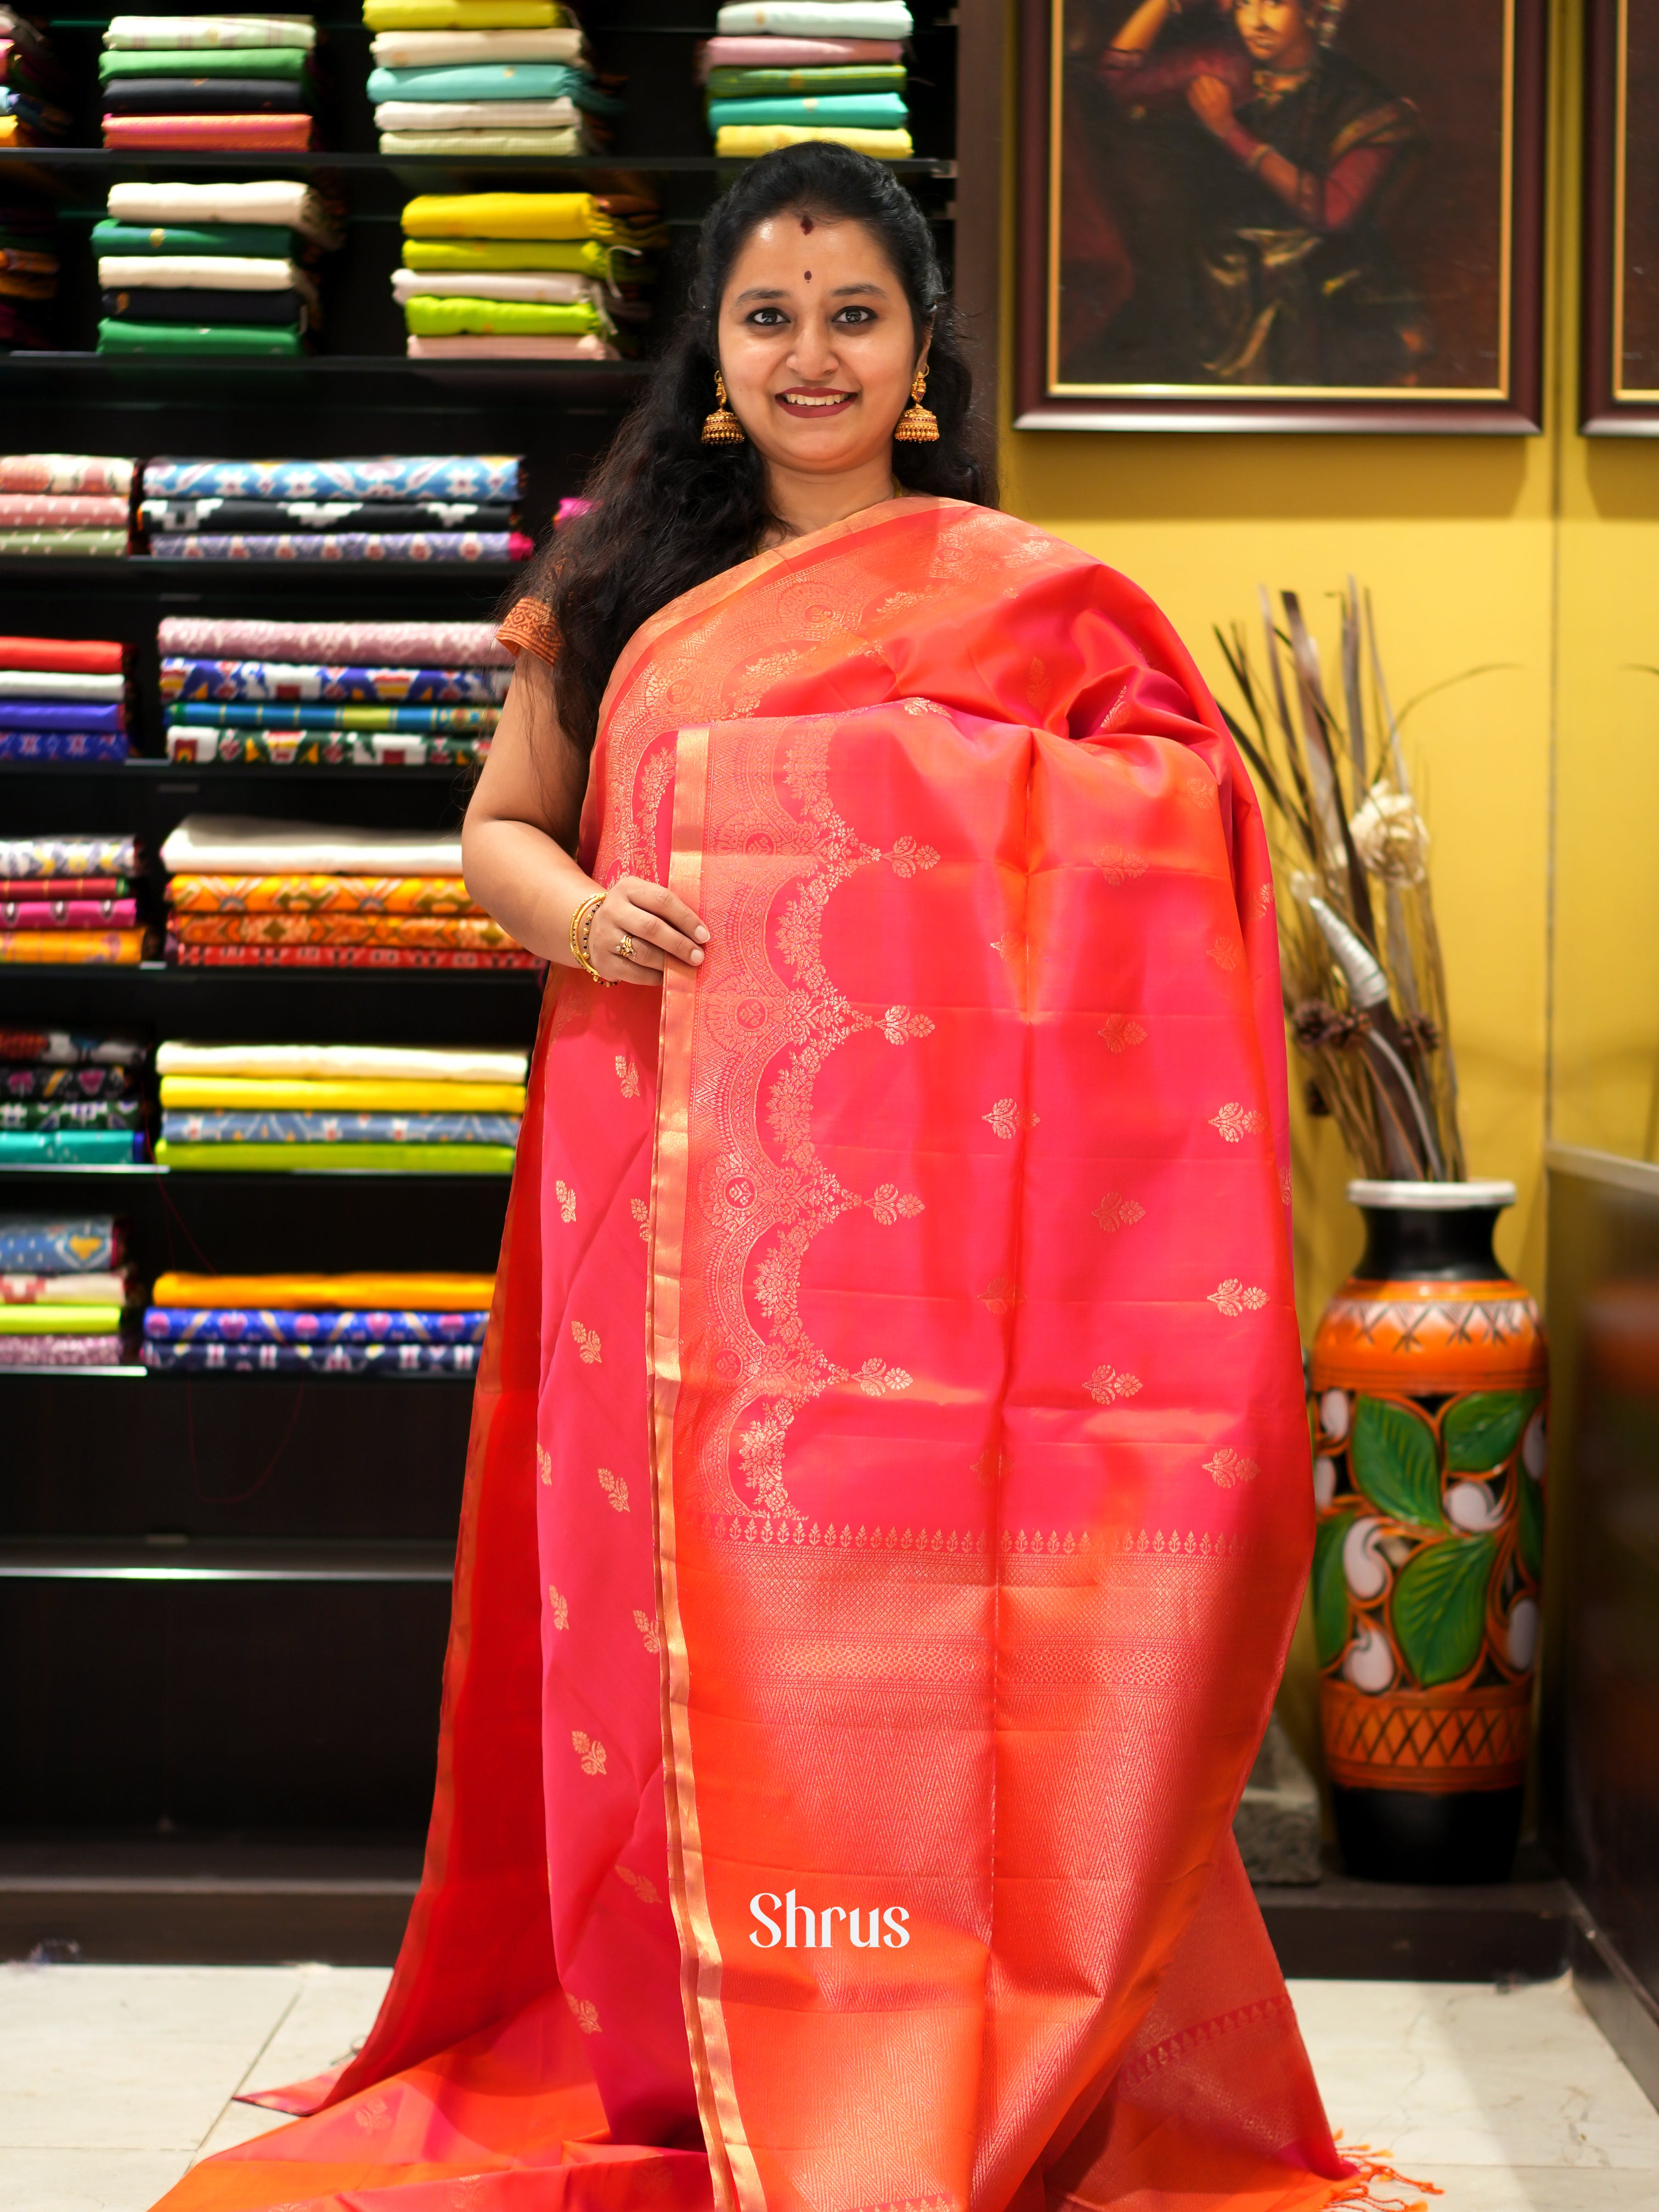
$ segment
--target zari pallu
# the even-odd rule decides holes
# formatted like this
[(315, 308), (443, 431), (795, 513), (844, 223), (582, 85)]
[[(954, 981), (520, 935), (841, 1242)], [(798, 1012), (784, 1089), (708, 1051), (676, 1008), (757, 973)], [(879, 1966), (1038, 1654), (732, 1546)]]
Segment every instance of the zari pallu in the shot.
[(1290, 1270), (1284, 1056), (1271, 880), (1259, 811), (1200, 678), (1158, 611), (1110, 570), (1006, 515), (919, 497), (890, 503), (744, 564), (672, 604), (629, 642), (608, 690), (580, 848), (601, 882), (633, 871), (670, 881), (711, 929), (707, 965), (659, 997), (562, 974), (544, 1018), (477, 1401), (426, 1875), (381, 2017), (345, 2069), (264, 2100), (315, 2116), (197, 2166), (166, 2201), (170, 2212), (325, 2203), (410, 2212), (463, 2200), (477, 2212), (672, 2206), (682, 2212), (863, 2212), (873, 2207), (1287, 2212), (1364, 2199), (1371, 2181), (1337, 2154), (1229, 1824), (1270, 1709), (1311, 1551), (1312, 1494)]

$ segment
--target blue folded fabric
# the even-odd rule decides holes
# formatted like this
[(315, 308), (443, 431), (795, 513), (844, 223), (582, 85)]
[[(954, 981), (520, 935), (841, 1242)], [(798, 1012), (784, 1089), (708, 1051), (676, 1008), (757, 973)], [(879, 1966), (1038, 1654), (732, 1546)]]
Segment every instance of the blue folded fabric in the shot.
[(393, 669), (250, 660), (219, 661), (168, 656), (161, 662), (162, 696), (170, 708), (176, 701), (195, 699), (279, 703), (286, 700), (351, 704), (496, 703), (506, 696), (511, 672), (490, 666), (448, 669)]
[(750, 98), (710, 100), (707, 111), (709, 126), (781, 125), (804, 127), (837, 125), (846, 128), (896, 128), (907, 125), (908, 111), (903, 96), (895, 93), (778, 98)]
[[(356, 729), (359, 724), (347, 720), (354, 710), (336, 705), (296, 704), (274, 705), (193, 701), (169, 703), (167, 726), (332, 730)], [(386, 732), (468, 736), (490, 734), (498, 721), (499, 709), (494, 707), (375, 707), (375, 719), (361, 726), (377, 733)]]
[(0, 1273), (61, 1274), (111, 1272), (118, 1264), (122, 1252), (115, 1219), (108, 1216), (11, 1215), (0, 1217)]
[(267, 1110), (246, 1109), (168, 1110), (163, 1114), (163, 1136), (167, 1142), (208, 1143), (391, 1143), (512, 1146), (516, 1143), (520, 1116), (509, 1113), (347, 1113), (293, 1109)]
[(85, 732), (121, 731), (125, 726), (125, 708), (119, 701), (106, 703), (35, 700), (24, 697), (0, 697), (0, 730)]
[(352, 1312), (149, 1307), (144, 1317), (145, 1339), (156, 1343), (203, 1342), (329, 1346), (371, 1344), (478, 1345), (483, 1341), (489, 1310)]
[(514, 557), (511, 532), (429, 532), (398, 533), (311, 532), (261, 535), (194, 533), (156, 536), (151, 542), (150, 557), (177, 562), (277, 559), (315, 564), (345, 564), (380, 561), (422, 562), (446, 563), (506, 561)]
[(368, 98), (374, 104), (394, 100), (453, 102), (569, 99), (586, 111), (602, 114), (621, 113), (623, 102), (602, 91), (588, 71), (557, 64), (525, 62), (493, 64), (482, 64), (422, 68), (376, 68), (368, 81)]
[(522, 456), (483, 455), (407, 455), (354, 459), (252, 461), (156, 459), (144, 464), (145, 498), (210, 496), (304, 501), (336, 497), (404, 499), (516, 499), (520, 493)]
[(473, 1345), (380, 1344), (345, 1345), (198, 1342), (178, 1344), (146, 1341), (139, 1351), (143, 1364), (161, 1372), (238, 1372), (295, 1374), (473, 1375), (477, 1370), (480, 1348)]
[(0, 761), (35, 759), (120, 762), (129, 757), (128, 739), (123, 732), (46, 731), (0, 730)]

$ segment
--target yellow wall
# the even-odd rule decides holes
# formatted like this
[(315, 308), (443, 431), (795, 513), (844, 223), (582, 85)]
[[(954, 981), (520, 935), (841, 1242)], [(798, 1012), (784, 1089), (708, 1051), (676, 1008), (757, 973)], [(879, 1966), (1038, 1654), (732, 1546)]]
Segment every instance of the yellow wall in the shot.
[[(1353, 437), (1014, 432), (1008, 428), (1013, 173), (1010, 164), (1005, 237), (1003, 496), (1007, 506), (1125, 570), (1161, 602), (1224, 697), (1227, 682), (1211, 625), (1255, 620), (1256, 586), (1297, 588), (1311, 611), (1351, 574), (1372, 591), (1390, 688), (1397, 703), (1468, 668), (1503, 665), (1426, 702), (1407, 724), (1407, 757), (1433, 836), (1433, 883), (1445, 950), (1470, 1173), (1513, 1178), (1521, 1197), (1499, 1231), (1499, 1255), (1537, 1292), (1543, 1290), (1542, 1147), (1547, 1127), (1560, 1139), (1644, 1155), (1652, 1149), (1659, 1052), (1659, 680), (1622, 664), (1659, 661), (1659, 442), (1581, 439), (1576, 421), (1577, 148), (1583, 0), (1556, 10), (1547, 307), (1547, 431), (1540, 437)], [(1359, 1249), (1359, 1223), (1340, 1194), (1348, 1168), (1332, 1124), (1297, 1130), (1298, 1295), (1306, 1328)], [(1334, 624), (1327, 619), (1321, 643), (1334, 666)]]

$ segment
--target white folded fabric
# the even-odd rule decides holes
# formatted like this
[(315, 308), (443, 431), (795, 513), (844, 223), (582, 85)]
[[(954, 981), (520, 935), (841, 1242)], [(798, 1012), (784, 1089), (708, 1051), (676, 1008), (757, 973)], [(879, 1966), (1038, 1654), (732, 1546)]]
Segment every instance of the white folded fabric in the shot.
[(579, 126), (583, 113), (568, 97), (546, 100), (463, 101), (459, 102), (387, 101), (374, 108), (375, 126), (383, 131), (407, 131), (428, 133), (480, 128), (494, 131), (566, 129)]
[(313, 15), (127, 15), (112, 16), (103, 35), (103, 45), (110, 48), (167, 50), (173, 49), (251, 48), (270, 46), (312, 48), (317, 36)]
[(155, 1066), (159, 1074), (233, 1075), (300, 1078), (360, 1078), (439, 1081), (522, 1083), (527, 1079), (527, 1054), (465, 1048), (407, 1048), (354, 1044), (203, 1044), (183, 1041), (165, 1041), (156, 1048)]
[(550, 158), (573, 155), (592, 150), (585, 131), (579, 127), (564, 130), (473, 130), (443, 131), (383, 131), (379, 143), (381, 153), (415, 155), (452, 156), (460, 159), (485, 155), (538, 155)]
[(104, 289), (185, 289), (237, 292), (274, 292), (296, 290), (312, 304), (317, 304), (316, 287), (308, 274), (289, 260), (228, 255), (133, 255), (100, 256), (98, 264), (100, 285)]
[(610, 313), (605, 289), (594, 280), (566, 271), (541, 273), (420, 271), (399, 268), (392, 275), (393, 296), (399, 304), (416, 296), (469, 297), (552, 304), (589, 304)]
[(110, 702), (122, 699), (125, 680), (120, 673), (100, 674), (0, 670), (0, 696)]
[(186, 817), (162, 842), (160, 857), (169, 873), (344, 873), (379, 875), (434, 875), (462, 877), (460, 835), (428, 836), (416, 833), (244, 817), (194, 815)]
[(371, 42), (370, 52), (377, 65), (394, 68), (429, 66), (471, 62), (504, 63), (521, 60), (574, 61), (581, 58), (586, 46), (581, 30), (575, 28), (517, 29), (504, 28), (456, 32), (381, 32)]
[(616, 348), (592, 334), (578, 337), (514, 335), (408, 337), (405, 349), (409, 357), (437, 361), (476, 359), (611, 360), (621, 358)]
[(46, 1276), (15, 1273), (0, 1274), (0, 1305), (59, 1304), (122, 1306), (128, 1303), (133, 1290), (126, 1277), (118, 1273), (76, 1273)]
[(738, 0), (738, 3), (720, 7), (716, 27), (720, 34), (742, 34), (769, 32), (780, 34), (852, 38), (908, 38), (915, 28), (910, 11), (902, 0)]
[(260, 179), (244, 183), (179, 184), (123, 183), (110, 186), (106, 210), (112, 219), (155, 225), (216, 222), (285, 226), (328, 247), (342, 245), (343, 236), (320, 198), (306, 184), (283, 179)]

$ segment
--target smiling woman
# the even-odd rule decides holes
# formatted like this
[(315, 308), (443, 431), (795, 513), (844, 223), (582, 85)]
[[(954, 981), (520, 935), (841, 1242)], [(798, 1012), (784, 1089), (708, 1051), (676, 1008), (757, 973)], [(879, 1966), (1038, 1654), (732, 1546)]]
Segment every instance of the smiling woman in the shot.
[(476, 1402), (427, 1871), (380, 2019), (343, 2069), (263, 2100), (309, 2118), (192, 2170), (172, 2212), (350, 2204), (483, 2212), (842, 2212), (924, 2201), (939, 2212), (1312, 2212), (1374, 2200), (1334, 2146), (1229, 1822), (1264, 1730), (1312, 1547), (1312, 1488), (1289, 1258), (1285, 1049), (1269, 867), (1260, 814), (1224, 726), (1183, 647), (1141, 592), (1088, 556), (994, 509), (927, 224), (880, 164), (817, 143), (759, 161), (709, 218), (695, 301), (649, 395), (588, 487), (594, 510), (560, 540), (502, 629), (519, 665), (465, 834), (472, 893), (552, 967)]

